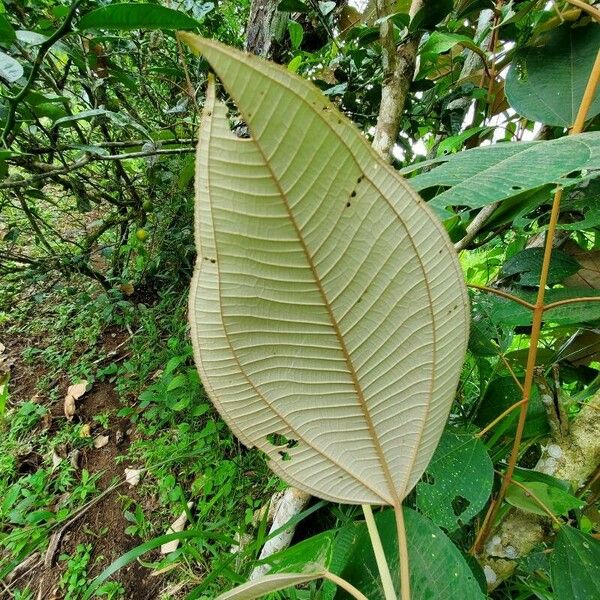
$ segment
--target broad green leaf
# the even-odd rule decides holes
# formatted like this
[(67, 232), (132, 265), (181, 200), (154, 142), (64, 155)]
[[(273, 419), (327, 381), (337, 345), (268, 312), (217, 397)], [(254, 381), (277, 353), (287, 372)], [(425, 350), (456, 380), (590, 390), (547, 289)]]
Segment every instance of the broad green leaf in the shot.
[(420, 50), (421, 55), (434, 54), (440, 54), (448, 51), (458, 44), (469, 49), (485, 58), (485, 53), (474, 43), (472, 39), (465, 35), (435, 31), (434, 30), (423, 45)]
[[(196, 236), (199, 257), (191, 289), (190, 318), (196, 363), (213, 402), (242, 442), (266, 452), (272, 469), (286, 481), (322, 498), (349, 503), (394, 504), (404, 497), (419, 480), (438, 442), (454, 396), (468, 338), (468, 309), (463, 281), (456, 255), (441, 225), (393, 169), (380, 160), (362, 136), (313, 85), (265, 61), (193, 35), (181, 34), (183, 39), (204, 54), (236, 104), (253, 138), (241, 141), (229, 131), (226, 108), (210, 86), (200, 133), (197, 167)], [(289, 442), (275, 446), (272, 433)]]
[[(510, 504), (522, 510), (544, 516), (547, 516), (547, 512), (542, 508), (542, 504), (554, 514), (559, 515), (566, 515), (570, 510), (581, 508), (585, 503), (581, 500), (573, 496), (560, 487), (556, 487), (540, 481), (521, 482), (521, 487), (511, 483), (507, 490), (506, 497), (506, 501)], [(538, 502), (532, 497), (534, 496), (540, 501)]]
[[(511, 376), (503, 376), (492, 380), (489, 384), (476, 414), (475, 421), (477, 425), (483, 428), (493, 421), (499, 415), (522, 398), (522, 392)], [(547, 417), (537, 386), (534, 386), (528, 406), (527, 419), (524, 431), (524, 437), (531, 437), (549, 432)], [(493, 430), (499, 430), (509, 433), (515, 432), (519, 409), (513, 411), (502, 420)]]
[(572, 527), (564, 526), (560, 528), (550, 560), (551, 570), (551, 579), (556, 600), (589, 600), (600, 598), (600, 542)]
[(119, 30), (146, 29), (181, 30), (198, 29), (199, 22), (180, 11), (154, 4), (146, 3), (117, 3), (101, 7), (83, 15), (78, 24), (78, 29), (82, 31), (92, 29)]
[(301, 573), (280, 573), (264, 576), (256, 580), (248, 582), (218, 596), (216, 600), (252, 600), (262, 597), (267, 594), (319, 579), (324, 577), (323, 571), (318, 569), (311, 572)]
[[(515, 277), (515, 283), (524, 286), (537, 287), (539, 284), (543, 259), (544, 248), (527, 248), (508, 259), (503, 265), (501, 271), (502, 276), (507, 277)], [(551, 260), (548, 276), (548, 284), (553, 285), (561, 282), (565, 279), (574, 274), (580, 269), (579, 263), (569, 255), (559, 250), (553, 250)]]
[[(554, 126), (572, 127), (600, 44), (600, 29), (596, 23), (592, 23), (585, 27), (573, 27), (567, 24), (548, 33), (544, 44), (536, 43), (535, 47), (527, 48), (517, 53), (512, 63), (506, 79), (505, 90), (510, 105), (521, 115), (531, 120)], [(587, 116), (591, 118), (600, 112), (600, 94), (595, 97)]]
[(467, 523), (480, 512), (489, 498), (492, 488), (494, 475), (492, 462), (483, 443), (477, 438), (471, 435), (460, 435), (445, 431), (431, 461), (425, 472), (425, 478), (417, 484), (417, 506), (421, 512), (436, 524), (450, 532)]
[[(408, 544), (411, 594), (412, 600), (430, 600), (434, 599), (455, 600), (481, 600), (485, 598), (473, 573), (458, 549), (444, 533), (426, 517), (408, 508), (403, 508)], [(357, 533), (352, 554), (345, 567), (339, 575), (359, 589), (371, 600), (383, 600), (375, 558), (365, 525)], [(376, 514), (376, 520), (394, 584), (397, 585), (399, 578), (398, 570), (399, 560), (394, 515), (391, 509)], [(342, 590), (337, 589), (336, 600), (346, 600), (351, 597)]]
[(34, 31), (24, 30), (17, 30), (16, 35), (17, 39), (21, 42), (31, 46), (35, 46), (40, 45), (46, 41), (48, 37), (44, 35)]
[(278, 10), (284, 12), (308, 12), (311, 10), (309, 6), (300, 0), (282, 0), (278, 6)]
[(98, 116), (107, 116), (109, 112), (105, 109), (92, 109), (84, 111), (78, 113), (57, 119), (54, 123), (55, 127), (62, 125), (68, 125), (77, 121), (84, 120), (88, 120)]
[(288, 29), (290, 37), (291, 44), (293, 49), (298, 49), (301, 45), (304, 33), (303, 28), (301, 24), (292, 20), (288, 20)]
[[(600, 301), (591, 301), (589, 302), (581, 302), (550, 309), (544, 313), (544, 321), (562, 325), (580, 325), (585, 322), (594, 322), (600, 320)], [(490, 306), (490, 317), (493, 322), (510, 326), (526, 326), (532, 324), (532, 311), (512, 301), (496, 297), (485, 300)], [(546, 304), (573, 298), (600, 296), (600, 291), (588, 288), (559, 288), (546, 291)], [(530, 302), (535, 302), (535, 293), (527, 293), (517, 292), (516, 295)], [(515, 290), (510, 291), (515, 295)]]
[(487, 147), (473, 149), (418, 164), (404, 171), (406, 173), (417, 168), (443, 163), (429, 171), (410, 179), (410, 184), (418, 191), (438, 186), (446, 190), (434, 197), (428, 204), (443, 214), (448, 206), (464, 206), (476, 208), (512, 197), (534, 188), (551, 183), (573, 184), (576, 180), (566, 178), (575, 172), (600, 168), (600, 132), (591, 132), (548, 141), (500, 143)]
[(24, 73), (23, 68), (19, 62), (4, 52), (0, 52), (0, 78), (2, 78), (9, 83), (14, 83), (22, 77)]
[(13, 42), (16, 38), (15, 31), (10, 22), (6, 16), (0, 14), (0, 43), (8, 45)]

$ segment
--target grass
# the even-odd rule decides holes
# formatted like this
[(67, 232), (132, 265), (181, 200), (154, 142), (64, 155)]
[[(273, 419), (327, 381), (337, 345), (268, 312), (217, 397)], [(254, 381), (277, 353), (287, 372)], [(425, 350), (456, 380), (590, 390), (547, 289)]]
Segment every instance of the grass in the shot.
[[(145, 470), (134, 494), (121, 486), (116, 492), (127, 538), (135, 545), (160, 536), (191, 501), (188, 526), (215, 534), (182, 541), (177, 550), (165, 557), (155, 553), (143, 558), (152, 569), (165, 572), (176, 597), (204, 580), (203, 576), (221, 563), (236, 539), (252, 530), (253, 515), (281, 484), (268, 470), (260, 454), (243, 449), (215, 413), (200, 384), (187, 335), (185, 289), (172, 288), (152, 302), (140, 303), (117, 292), (106, 293), (85, 285), (75, 291), (70, 285), (29, 297), (15, 307), (6, 305), (0, 317), (4, 338), (21, 339), (19, 378), (24, 368), (34, 380), (34, 398), (10, 396), (18, 381), (9, 381), (9, 399), (0, 449), (0, 536), (1, 576), (34, 552), (44, 554), (51, 536), (102, 491), (101, 474), (72, 465), (69, 457), (75, 452), (103, 452), (92, 448), (95, 432), (109, 432), (115, 422), (127, 420), (130, 444), (116, 460), (121, 474), (128, 464)], [(79, 542), (72, 553), (59, 556), (59, 588), (66, 598), (79, 599), (93, 577), (115, 557), (99, 556), (95, 549), (101, 530), (77, 535)], [(85, 378), (93, 389), (108, 384), (118, 393), (120, 408), (100, 410), (88, 420), (94, 435), (85, 435), (85, 424), (77, 417), (70, 423), (60, 413), (65, 386)], [(116, 576), (98, 589), (94, 597), (121, 598), (126, 592)], [(107, 356), (102, 341), (107, 332), (119, 331), (126, 340), (115, 356)], [(35, 591), (19, 582), (10, 588), (14, 598), (26, 598)], [(216, 578), (202, 593), (209, 599), (227, 584)], [(231, 570), (224, 570), (225, 578), (235, 577)], [(27, 467), (27, 456), (35, 462)]]

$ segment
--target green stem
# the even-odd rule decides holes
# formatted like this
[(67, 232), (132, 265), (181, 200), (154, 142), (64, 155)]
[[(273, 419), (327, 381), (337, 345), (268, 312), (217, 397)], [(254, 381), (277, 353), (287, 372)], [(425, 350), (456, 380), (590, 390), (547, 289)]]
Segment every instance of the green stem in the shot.
[(375, 557), (383, 588), (385, 600), (396, 600), (396, 594), (394, 588), (392, 579), (387, 562), (371, 506), (363, 503), (362, 508), (365, 518)]

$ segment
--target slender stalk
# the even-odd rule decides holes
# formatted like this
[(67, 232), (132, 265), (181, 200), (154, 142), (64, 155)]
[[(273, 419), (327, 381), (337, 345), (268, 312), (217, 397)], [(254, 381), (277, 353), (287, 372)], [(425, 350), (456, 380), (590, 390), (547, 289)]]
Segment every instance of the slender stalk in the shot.
[(399, 551), (400, 573), (401, 595), (401, 600), (411, 600), (410, 583), (409, 558), (405, 525), (403, 512), (401, 504), (396, 504), (394, 509), (396, 520)]
[(475, 284), (467, 284), (467, 287), (494, 294), (499, 296), (503, 298), (511, 300), (531, 310), (535, 309), (535, 305), (514, 295), (495, 288), (488, 287)]
[(392, 579), (379, 534), (371, 506), (363, 503), (362, 508), (365, 518), (375, 557), (383, 588), (385, 600), (397, 600)]
[[(510, 456), (498, 495), (495, 499), (490, 510), (490, 516), (473, 550), (477, 553), (480, 551), (494, 525), (497, 514), (512, 478), (518, 457), (526, 420), (528, 405), (531, 393), (536, 362), (543, 315), (545, 310), (544, 301), (554, 239), (559, 216), (563, 190), (559, 186), (554, 195), (550, 219), (545, 244), (537, 298), (533, 311), (533, 316), (529, 351), (528, 356), (519, 418)], [(580, 133), (583, 129), (586, 117), (600, 79), (600, 51), (598, 51), (573, 127), (568, 134), (573, 135)]]
[(327, 571), (323, 573), (323, 578), (328, 580), (335, 584), (344, 590), (357, 600), (369, 600), (365, 595), (361, 593), (358, 589), (348, 582), (336, 575)]
[(593, 296), (591, 297), (581, 297), (566, 299), (550, 303), (544, 306), (544, 312), (558, 307), (577, 303), (586, 302), (596, 302), (600, 301), (600, 296)]
[(475, 437), (483, 437), (485, 434), (514, 410), (522, 405), (524, 402), (522, 399), (509, 407), (491, 422), (483, 429), (477, 433)]

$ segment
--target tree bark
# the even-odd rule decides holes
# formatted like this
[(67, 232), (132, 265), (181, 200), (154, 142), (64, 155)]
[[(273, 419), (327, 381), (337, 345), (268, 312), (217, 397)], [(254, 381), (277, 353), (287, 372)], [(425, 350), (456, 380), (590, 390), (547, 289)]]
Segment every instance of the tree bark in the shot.
[(281, 0), (253, 0), (251, 6), (246, 31), (246, 35), (245, 50), (264, 58), (271, 57), (274, 45), (282, 40), (285, 30), (288, 18), (286, 13), (278, 11), (277, 8)]

